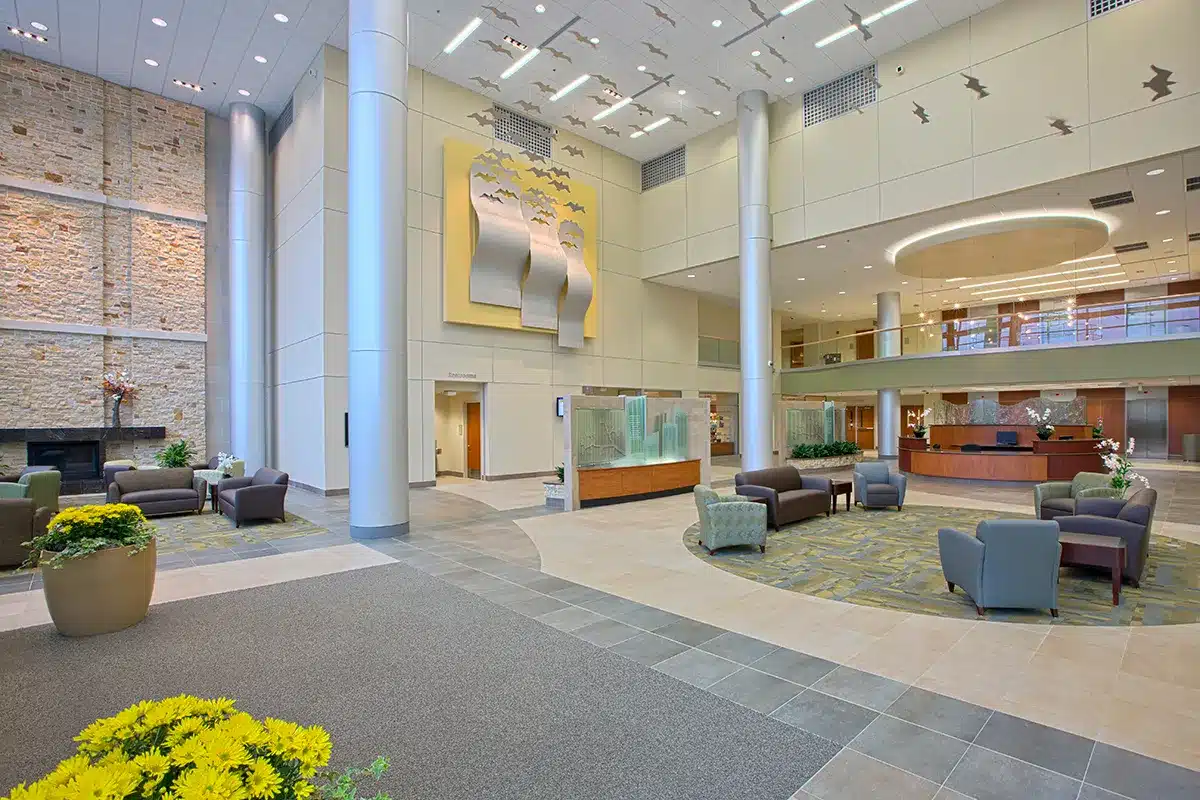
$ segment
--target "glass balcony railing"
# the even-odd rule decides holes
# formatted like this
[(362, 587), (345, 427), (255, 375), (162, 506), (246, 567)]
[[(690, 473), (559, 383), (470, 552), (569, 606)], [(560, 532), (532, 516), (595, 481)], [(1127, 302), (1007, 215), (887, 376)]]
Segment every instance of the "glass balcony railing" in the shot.
[(874, 358), (876, 334), (895, 331), (900, 333), (901, 355), (927, 354), (1148, 339), (1180, 334), (1200, 334), (1200, 294), (1193, 293), (1141, 300), (1081, 306), (1069, 305), (1060, 309), (1018, 312), (936, 321), (919, 321), (896, 328), (879, 329), (811, 342), (784, 345), (784, 363), (796, 368), (808, 368), (858, 360), (857, 353), (870, 352)]
[(711, 366), (731, 368), (738, 368), (740, 364), (739, 347), (739, 341), (708, 336), (698, 336), (698, 361), (701, 366)]

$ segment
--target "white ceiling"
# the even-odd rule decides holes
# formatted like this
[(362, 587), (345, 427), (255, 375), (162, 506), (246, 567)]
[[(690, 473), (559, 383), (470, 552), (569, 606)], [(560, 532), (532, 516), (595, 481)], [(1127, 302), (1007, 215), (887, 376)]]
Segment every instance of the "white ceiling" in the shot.
[[(501, 90), (483, 92), (505, 106), (525, 101), (542, 107), (531, 116), (565, 127), (567, 114), (583, 119), (588, 128), (570, 130), (641, 161), (666, 151), (734, 116), (737, 91), (761, 87), (774, 99), (802, 92), (876, 60), (879, 56), (988, 8), (1001, 0), (921, 0), (873, 24), (870, 42), (855, 33), (819, 50), (814, 42), (848, 25), (849, 15), (842, 0), (817, 0), (784, 18), (775, 15), (792, 0), (753, 0), (771, 23), (726, 48), (723, 44), (762, 23), (747, 0), (657, 0), (653, 3), (674, 25), (641, 0), (543, 0), (545, 13), (535, 13), (536, 0), (410, 0), (410, 63), (479, 92), (476, 76), (501, 85)], [(347, 48), (346, 0), (0, 0), (0, 22), (30, 31), (34, 21), (47, 25), (45, 45), (5, 34), (0, 41), (2, 47), (225, 114), (231, 101), (254, 101), (272, 117), (278, 115), (323, 42)], [(583, 73), (606, 76), (623, 96), (641, 92), (655, 83), (650, 73), (673, 78), (636, 99), (653, 112), (645, 116), (630, 105), (602, 121), (621, 135), (604, 134), (591, 119), (601, 108), (588, 95), (604, 96), (596, 78), (553, 105), (534, 85), (535, 80), (559, 88)], [(572, 60), (555, 59), (547, 49), (507, 81), (499, 76), (521, 53), (503, 41), (505, 34), (535, 48), (577, 15), (582, 18), (548, 44)], [(484, 22), (452, 55), (441, 52), (448, 41), (476, 15)], [(680, 115), (686, 123), (671, 122), (640, 138), (630, 140), (631, 125), (645, 125), (668, 114)], [(895, 0), (854, 0), (848, 4), (865, 17), (892, 5)], [(172, 78), (195, 83), (205, 88), (201, 94), (172, 84)], [(601, 40), (597, 46), (577, 40), (571, 31)], [(491, 50), (483, 41), (495, 42), (514, 57)], [(153, 25), (154, 16), (168, 22), (164, 28)], [(275, 13), (286, 14), (288, 23), (276, 22)], [(701, 107), (723, 114), (718, 118), (700, 111)], [(146, 57), (160, 62), (157, 68), (144, 64)], [(719, 78), (732, 88), (721, 88), (712, 78)], [(771, 77), (753, 70), (757, 62)], [(654, 55), (647, 43), (667, 54)], [(771, 54), (773, 47), (788, 63)]]
[[(1075, 283), (1033, 288), (1055, 290), (1049, 294), (1027, 294), (1029, 300), (1067, 296), (1086, 284), (1127, 279), (1131, 282), (1104, 288), (1120, 288), (1200, 277), (1200, 243), (1193, 243), (1189, 254), (1188, 234), (1200, 232), (1200, 191), (1185, 192), (1186, 178), (1200, 175), (1200, 149), (1060, 181), (1004, 195), (773, 249), (771, 263), (772, 306), (792, 322), (873, 319), (875, 294), (882, 291), (900, 290), (903, 314), (954, 308), (956, 303), (966, 308), (1016, 300), (971, 293), (1038, 282), (1034, 280), (971, 289), (955, 288), (987, 280), (983, 278), (957, 282), (914, 278), (899, 274), (888, 260), (887, 250), (901, 240), (934, 226), (988, 214), (1048, 211), (1078, 211), (1093, 213), (1088, 199), (1131, 190), (1136, 202), (1100, 211), (1116, 223), (1109, 245), (1096, 254), (1112, 254), (1112, 246), (1147, 241), (1150, 249), (1066, 266), (1022, 271), (1015, 265), (998, 271), (997, 280), (1038, 276), (1051, 272), (1115, 264), (1115, 269), (1096, 270), (1044, 279), (1071, 279)], [(729, 302), (737, 302), (739, 282), (737, 258), (653, 278), (657, 282), (710, 294)], [(1155, 168), (1165, 171), (1156, 177), (1145, 174)], [(1092, 278), (1116, 272), (1124, 274), (1106, 278)], [(1171, 213), (1159, 216), (1156, 212), (1169, 209)]]

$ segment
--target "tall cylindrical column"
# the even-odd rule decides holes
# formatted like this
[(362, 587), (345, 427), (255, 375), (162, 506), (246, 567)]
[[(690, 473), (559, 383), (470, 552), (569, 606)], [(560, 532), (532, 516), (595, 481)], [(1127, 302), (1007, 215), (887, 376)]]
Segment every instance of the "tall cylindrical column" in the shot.
[(407, 97), (407, 0), (349, 0), (349, 67), (348, 284), (350, 529), (353, 538), (377, 538), (407, 533), (409, 525), (406, 227)]
[(742, 470), (753, 470), (772, 466), (772, 395), (773, 391), (772, 334), (770, 294), (770, 267), (771, 221), (768, 202), (768, 170), (769, 134), (766, 91), (751, 90), (740, 93), (737, 99), (738, 131), (740, 321), (741, 410), (742, 424)]
[(233, 103), (230, 115), (230, 171), (228, 221), (229, 234), (230, 442), (233, 454), (245, 460), (247, 475), (266, 465), (266, 193), (266, 142), (265, 115), (261, 109), (249, 103)]
[[(877, 329), (875, 347), (877, 359), (902, 355), (901, 307), (900, 293), (895, 290), (877, 294)], [(898, 458), (900, 426), (900, 393), (898, 389), (879, 389), (877, 397), (876, 420), (877, 447), (880, 458)]]

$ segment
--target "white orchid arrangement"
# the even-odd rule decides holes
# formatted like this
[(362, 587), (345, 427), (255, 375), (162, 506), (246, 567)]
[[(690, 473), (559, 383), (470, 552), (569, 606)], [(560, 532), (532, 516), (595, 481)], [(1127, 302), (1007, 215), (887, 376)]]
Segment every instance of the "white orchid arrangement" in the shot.
[(1044, 440), (1049, 438), (1053, 433), (1056, 427), (1049, 422), (1051, 415), (1051, 410), (1047, 409), (1043, 413), (1031, 408), (1027, 408), (1026, 410), (1032, 424), (1036, 427), (1036, 431), (1039, 437)]
[(1103, 420), (1100, 416), (1092, 429), (1092, 438), (1099, 439), (1103, 437)]
[(924, 409), (923, 411), (917, 412), (910, 410), (907, 415), (907, 423), (917, 438), (923, 438), (927, 432), (927, 427), (924, 420), (930, 415), (932, 409)]
[(222, 452), (219, 452), (217, 456), (217, 469), (227, 472), (230, 470), (234, 462), (238, 460), (236, 456)]
[(1096, 448), (1102, 452), (1102, 459), (1111, 476), (1110, 484), (1113, 488), (1124, 492), (1133, 485), (1136, 480), (1142, 482), (1146, 487), (1150, 486), (1148, 479), (1132, 470), (1131, 456), (1134, 451), (1135, 439), (1130, 437), (1124, 453), (1121, 452), (1121, 443), (1113, 439), (1107, 439), (1100, 442)]

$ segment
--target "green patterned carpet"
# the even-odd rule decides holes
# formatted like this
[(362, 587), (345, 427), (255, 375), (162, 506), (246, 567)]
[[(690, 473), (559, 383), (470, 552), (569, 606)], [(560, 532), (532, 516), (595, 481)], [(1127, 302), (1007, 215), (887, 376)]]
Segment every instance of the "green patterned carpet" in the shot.
[[(856, 507), (829, 517), (815, 517), (770, 534), (765, 555), (750, 547), (728, 548), (710, 556), (697, 544), (698, 523), (684, 533), (684, 543), (693, 554), (717, 567), (750, 580), (806, 594), (869, 606), (966, 619), (977, 618), (974, 605), (961, 590), (949, 594), (940, 568), (936, 531), (943, 526), (973, 532), (980, 520), (1023, 516), (965, 509), (906, 505), (902, 512), (891, 510), (865, 511)], [(1200, 545), (1152, 535), (1146, 571), (1139, 589), (1124, 585), (1119, 606), (1111, 606), (1111, 583), (1107, 572), (1063, 567), (1059, 580), (1059, 623), (1082, 625), (1161, 625), (1200, 622)], [(1051, 623), (1049, 612), (988, 610), (989, 620)]]
[(223, 515), (206, 512), (199, 514), (189, 514), (149, 518), (151, 523), (157, 528), (157, 550), (160, 555), (177, 552), (195, 553), (216, 548), (228, 548), (259, 543), (270, 543), (275, 540), (301, 536), (316, 535), (328, 533), (326, 529), (292, 513), (286, 513), (286, 521), (282, 523), (273, 520), (249, 521), (236, 528), (233, 521)]

